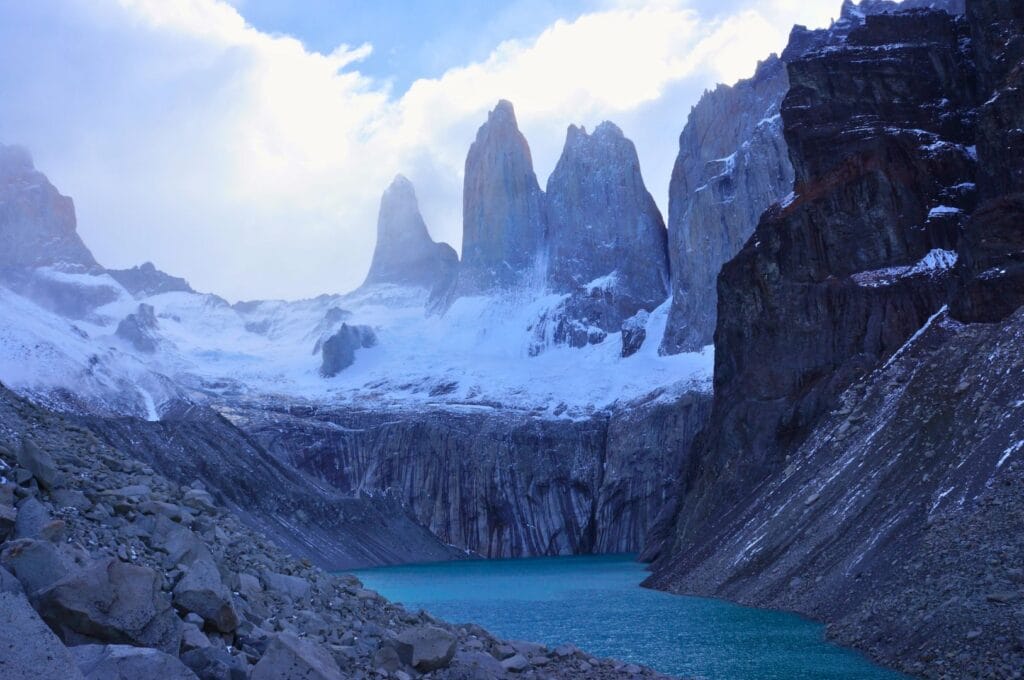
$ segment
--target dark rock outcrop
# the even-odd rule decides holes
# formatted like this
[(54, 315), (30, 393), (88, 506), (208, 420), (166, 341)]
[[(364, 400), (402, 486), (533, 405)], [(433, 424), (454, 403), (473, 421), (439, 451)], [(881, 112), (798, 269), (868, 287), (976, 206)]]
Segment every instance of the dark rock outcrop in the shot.
[[(751, 239), (719, 275), (714, 404), (710, 421), (690, 456), (674, 519), (662, 525), (664, 539), (649, 585), (799, 611), (828, 620), (832, 633), (905, 670), (931, 677), (1008, 677), (1021, 658), (1009, 629), (1018, 601), (1004, 566), (1014, 562), (1020, 546), (1003, 538), (1019, 533), (1019, 488), (1020, 363), (1016, 350), (1022, 333), (1012, 270), (996, 272), (989, 295), (1004, 294), (997, 305), (970, 291), (972, 268), (956, 262), (996, 242), (971, 232), (999, 222), (1004, 234), (1012, 234), (1015, 156), (991, 156), (1007, 170), (998, 182), (986, 182), (973, 148), (996, 129), (984, 121), (993, 96), (978, 69), (1005, 58), (984, 55), (994, 15), (1015, 25), (1002, 35), (1019, 35), (1021, 25), (998, 0), (971, 0), (965, 20), (937, 10), (870, 15), (843, 36), (794, 30), (794, 37), (806, 51), (788, 64), (791, 86), (780, 111), (795, 173), (794, 196), (765, 213)], [(1002, 325), (960, 325), (946, 311), (959, 296), (968, 319), (1002, 320)], [(1012, 238), (999, 257), (1014, 260)], [(1010, 53), (1016, 41), (993, 41)]]
[(279, 409), (237, 411), (238, 424), (281, 459), (345, 492), (393, 493), (443, 542), (490, 557), (501, 557), (638, 551), (646, 532), (670, 496), (688, 444), (706, 420), (709, 396), (695, 391), (678, 398), (626, 405), (584, 421), (540, 418), (518, 412), (432, 410), (427, 413), (283, 406)]
[(0, 240), (4, 245), (0, 255), (0, 268), (28, 268), (61, 264), (91, 269), (98, 268), (96, 261), (77, 233), (73, 200), (60, 194), (44, 175), (35, 169), (30, 154), (21, 147), (0, 145)]
[(152, 353), (156, 351), (160, 339), (157, 334), (158, 324), (154, 308), (150, 305), (141, 302), (137, 311), (127, 316), (119, 322), (115, 335), (126, 341), (139, 352)]
[(715, 324), (716, 297), (715, 282), (722, 265), (736, 255), (753, 231), (762, 212), (791, 191), (794, 172), (787, 156), (779, 108), (789, 85), (785, 63), (774, 55), (759, 64), (753, 77), (706, 92), (692, 110), (679, 139), (679, 153), (673, 171), (669, 191), (669, 251), (672, 273), (672, 304), (661, 351), (668, 354), (698, 350), (711, 343)]
[(667, 297), (668, 268), (665, 228), (656, 204), (644, 185), (635, 148), (614, 124), (605, 121), (590, 135), (582, 128), (569, 126), (563, 152), (548, 182), (545, 197), (547, 227), (548, 285), (557, 292), (586, 295), (586, 290), (599, 280), (608, 279), (607, 285), (599, 286), (609, 293), (609, 305), (593, 324), (606, 332), (619, 332), (623, 322), (641, 309), (651, 311)]
[(321, 349), (322, 361), (320, 373), (323, 377), (333, 377), (354, 363), (356, 349), (373, 347), (377, 341), (376, 335), (372, 328), (366, 326), (350, 325), (342, 323), (340, 329), (322, 343)]
[(383, 194), (378, 217), (376, 244), (369, 272), (363, 285), (388, 284), (418, 286), (434, 291), (439, 296), (455, 278), (458, 265), (458, 256), (448, 244), (435, 242), (431, 239), (420, 212), (412, 182), (399, 174)]
[(147, 262), (139, 266), (121, 270), (105, 270), (108, 274), (124, 287), (128, 292), (137, 298), (141, 298), (171, 292), (195, 292), (184, 278), (175, 277), (157, 269), (153, 263)]
[(462, 260), (459, 271), (458, 294), (469, 295), (525, 283), (541, 283), (543, 279), (542, 255), (545, 236), (543, 195), (534, 172), (528, 143), (519, 130), (512, 104), (503, 100), (489, 113), (487, 122), (480, 128), (467, 156), (464, 175)]

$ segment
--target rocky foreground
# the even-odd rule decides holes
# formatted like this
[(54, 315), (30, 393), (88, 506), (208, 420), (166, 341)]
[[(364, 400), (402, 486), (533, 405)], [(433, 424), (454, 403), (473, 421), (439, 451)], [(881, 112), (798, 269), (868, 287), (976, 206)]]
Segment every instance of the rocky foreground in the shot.
[(126, 451), (107, 446), (90, 430), (0, 389), (0, 677), (11, 680), (32, 678), (257, 680), (368, 678), (586, 678), (663, 677), (635, 665), (593, 657), (568, 643), (552, 649), (535, 643), (499, 640), (476, 625), (449, 625), (423, 612), (410, 612), (367, 589), (353, 576), (336, 576), (285, 554), (220, 506), (198, 481), (186, 487), (170, 481)]

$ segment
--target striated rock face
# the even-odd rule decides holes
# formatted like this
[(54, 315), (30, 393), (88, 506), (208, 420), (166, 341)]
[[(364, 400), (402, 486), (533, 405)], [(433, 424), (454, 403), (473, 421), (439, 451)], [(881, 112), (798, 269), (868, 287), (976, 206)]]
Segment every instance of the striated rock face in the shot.
[(753, 231), (762, 212), (787, 194), (792, 187), (793, 173), (783, 136), (779, 107), (789, 84), (784, 62), (774, 55), (759, 64), (753, 78), (706, 92), (691, 112), (679, 140), (679, 153), (673, 170), (669, 192), (669, 252), (672, 268), (672, 308), (660, 351), (667, 354), (697, 350), (711, 343), (716, 319), (716, 278), (723, 264), (736, 255)]
[(470, 411), (396, 412), (287, 408), (274, 413), (257, 410), (238, 414), (241, 426), (283, 460), (345, 492), (390, 493), (398, 495), (417, 518), (446, 543), (490, 557), (499, 557), (636, 551), (674, 486), (675, 473), (694, 435), (706, 420), (709, 396), (694, 392), (676, 402), (641, 404), (583, 421), (542, 419), (525, 414)]
[(542, 271), (542, 251), (545, 234), (543, 196), (533, 170), (531, 154), (526, 140), (519, 131), (512, 104), (501, 100), (478, 132), (466, 159), (464, 186), (462, 263), (460, 268), (458, 289), (460, 293), (469, 295), (526, 282), (539, 282)]
[(617, 332), (625, 319), (642, 309), (650, 311), (667, 297), (668, 269), (665, 228), (656, 204), (644, 185), (635, 148), (614, 124), (605, 121), (591, 134), (575, 126), (570, 126), (562, 155), (548, 182), (545, 196), (548, 234), (548, 280), (550, 288), (557, 292), (577, 293), (605, 276), (615, 280), (607, 287), (613, 297), (610, 307), (596, 325), (605, 331)]
[(130, 293), (137, 298), (146, 297), (171, 292), (195, 292), (184, 278), (175, 277), (157, 269), (153, 263), (147, 262), (139, 266), (121, 270), (105, 270), (108, 274), (122, 285)]
[(1001, 320), (1024, 302), (1024, 195), (1024, 7), (1020, 3), (983, 0), (970, 3), (967, 9), (980, 83), (987, 97), (978, 110), (976, 144), (979, 164), (978, 189), (982, 203), (967, 224), (959, 249), (960, 287), (951, 307), (955, 315), (962, 320), (992, 322)]
[(71, 199), (60, 194), (44, 175), (36, 170), (28, 152), (21, 147), (0, 145), (0, 240), (4, 245), (0, 257), (0, 269), (12, 267), (26, 268), (58, 264), (77, 265), (88, 268), (98, 267), (95, 259), (77, 234), (74, 207)]
[[(838, 637), (914, 674), (932, 677), (1001, 677), (1020, 665), (1020, 650), (1007, 623), (1019, 608), (1018, 577), (1005, 569), (1020, 551), (1004, 537), (1019, 534), (1020, 440), (1020, 336), (1019, 289), (1012, 264), (1018, 257), (1014, 137), (986, 114), (1015, 76), (991, 64), (1019, 63), (1020, 15), (998, 0), (973, 0), (964, 19), (936, 10), (870, 15), (843, 36), (793, 31), (806, 54), (788, 63), (791, 86), (780, 110), (796, 178), (794, 196), (765, 213), (751, 239), (719, 275), (714, 404), (709, 425), (695, 446), (650, 585), (800, 611), (827, 620)], [(1000, 138), (989, 156), (1002, 170), (997, 180), (979, 165), (985, 137)], [(963, 325), (949, 311), (967, 318), (1000, 323)]]
[(363, 286), (386, 283), (415, 286), (431, 289), (443, 288), (454, 277), (458, 262), (458, 256), (448, 244), (434, 242), (430, 237), (418, 207), (418, 203), (412, 183), (399, 174), (383, 194), (378, 219), (376, 245), (370, 269)]

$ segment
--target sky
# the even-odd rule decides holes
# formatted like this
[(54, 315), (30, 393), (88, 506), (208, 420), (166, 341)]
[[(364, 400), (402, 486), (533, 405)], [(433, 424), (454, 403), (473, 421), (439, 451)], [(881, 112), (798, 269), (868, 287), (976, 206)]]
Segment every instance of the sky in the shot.
[(559, 156), (568, 125), (613, 121), (636, 143), (647, 188), (665, 212), (670, 172), (687, 114), (705, 89), (752, 75), (757, 61), (784, 47), (791, 25), (824, 26), (839, 12), (839, 0), (253, 0), (0, 0), (0, 143), (24, 145), (61, 193), (74, 197), (81, 235), (103, 265), (118, 269), (148, 261), (204, 290), (232, 299), (297, 298), (350, 290), (362, 283), (372, 255), (380, 196), (397, 172), (413, 180), (432, 237), (460, 248), (463, 168), (468, 146), (498, 99), (512, 100), (543, 188)]

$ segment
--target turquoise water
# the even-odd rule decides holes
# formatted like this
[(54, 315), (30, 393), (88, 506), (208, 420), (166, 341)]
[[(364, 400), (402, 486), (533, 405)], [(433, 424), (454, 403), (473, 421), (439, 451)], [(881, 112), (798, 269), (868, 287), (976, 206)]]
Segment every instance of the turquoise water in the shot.
[(672, 595), (638, 587), (647, 572), (629, 556), (587, 556), (491, 561), (470, 561), (377, 568), (355, 572), (368, 587), (413, 609), (421, 608), (442, 619), (455, 623), (476, 622), (500, 637), (538, 641), (551, 645), (569, 641), (593, 654), (644, 664), (666, 673), (718, 680), (895, 680), (905, 677), (875, 666), (862, 656), (825, 642), (822, 626), (791, 614), (742, 607), (717, 600)]

